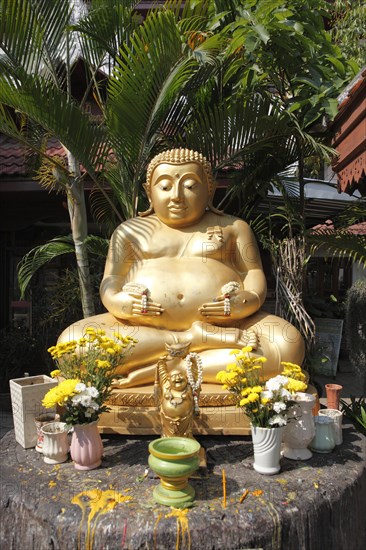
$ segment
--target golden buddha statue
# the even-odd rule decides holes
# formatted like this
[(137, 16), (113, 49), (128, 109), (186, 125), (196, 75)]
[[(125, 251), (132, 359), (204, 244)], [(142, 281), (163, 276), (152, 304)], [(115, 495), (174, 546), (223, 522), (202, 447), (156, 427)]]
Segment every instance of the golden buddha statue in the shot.
[(218, 384), (216, 374), (232, 361), (230, 351), (251, 344), (254, 353), (267, 358), (264, 368), (266, 379), (281, 372), (280, 361), (287, 361), (301, 365), (304, 355), (304, 343), (299, 333), (292, 325), (280, 318), (260, 310), (266, 296), (266, 282), (256, 241), (251, 229), (245, 221), (218, 211), (212, 205), (215, 186), (210, 165), (200, 153), (185, 149), (175, 149), (158, 154), (149, 164), (145, 189), (150, 202), (149, 210), (120, 224), (112, 236), (100, 291), (102, 301), (108, 312), (77, 322), (62, 333), (60, 341), (80, 338), (88, 325), (104, 329), (109, 336), (115, 331), (134, 337), (139, 341), (117, 371), (116, 387), (123, 389), (154, 385), (157, 360), (164, 354), (166, 345), (187, 344), (192, 352), (199, 353), (203, 367), (203, 383)]

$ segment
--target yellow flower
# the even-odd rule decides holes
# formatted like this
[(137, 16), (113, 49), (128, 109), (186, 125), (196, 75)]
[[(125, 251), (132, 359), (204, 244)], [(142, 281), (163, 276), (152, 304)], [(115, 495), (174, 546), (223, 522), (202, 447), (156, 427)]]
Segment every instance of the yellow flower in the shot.
[(221, 383), (226, 383), (227, 379), (227, 372), (225, 371), (219, 371), (216, 375), (216, 380)]
[(249, 403), (250, 402), (254, 402), (258, 400), (259, 400), (259, 395), (256, 393), (250, 393), (248, 396)]
[(261, 404), (264, 405), (265, 405), (270, 402), (270, 399), (268, 398), (263, 397), (265, 398), (261, 398)]
[(290, 378), (287, 380), (289, 380), (286, 386), (286, 388), (290, 393), (303, 392), (307, 389), (307, 385), (304, 382)]
[(247, 399), (249, 398), (245, 398), (241, 399), (241, 400), (239, 404), (242, 408), (243, 407), (249, 404), (251, 402)]
[(105, 360), (96, 359), (96, 363), (99, 368), (107, 368), (111, 367), (111, 363), (109, 361)]
[(226, 369), (229, 371), (233, 370), (237, 368), (237, 364), (235, 363), (231, 363), (227, 365)]
[(241, 350), (237, 349), (234, 349), (230, 351), (229, 354), (231, 355), (235, 355), (239, 354)]
[(57, 405), (61, 405), (65, 403), (71, 397), (77, 393), (75, 389), (76, 385), (80, 383), (80, 379), (66, 379), (57, 386), (50, 389), (46, 394), (41, 404), (46, 408), (53, 408)]
[(50, 376), (53, 378), (55, 378), (61, 375), (61, 371), (58, 369), (56, 369), (54, 370), (50, 373)]

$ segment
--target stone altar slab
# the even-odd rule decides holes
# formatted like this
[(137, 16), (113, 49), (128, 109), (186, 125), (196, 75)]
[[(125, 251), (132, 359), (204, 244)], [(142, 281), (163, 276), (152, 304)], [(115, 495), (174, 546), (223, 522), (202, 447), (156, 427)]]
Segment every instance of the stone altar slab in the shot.
[[(262, 476), (253, 470), (252, 443), (249, 437), (202, 436), (198, 439), (207, 450), (208, 475), (190, 480), (196, 491), (196, 505), (190, 510), (178, 511), (155, 504), (152, 498), (153, 489), (158, 482), (147, 469), (148, 445), (153, 436), (128, 437), (111, 435), (103, 436), (105, 454), (101, 468), (87, 472), (76, 471), (71, 461), (56, 466), (46, 465), (37, 451), (23, 449), (15, 441), (14, 432), (10, 432), (1, 440), (0, 453), (1, 465), (0, 548), (36, 550), (111, 549), (137, 550), (148, 549), (234, 550), (253, 548), (293, 550), (359, 550), (366, 546), (366, 438), (355, 430), (351, 424), (345, 423), (343, 429), (344, 443), (329, 454), (315, 454), (307, 463), (282, 459), (282, 471), (273, 477)], [(99, 494), (110, 494), (110, 510), (91, 515), (93, 503)], [(226, 474), (226, 504), (223, 497), (222, 470)], [(240, 502), (246, 488), (249, 494)], [(126, 496), (118, 503), (117, 495)]]

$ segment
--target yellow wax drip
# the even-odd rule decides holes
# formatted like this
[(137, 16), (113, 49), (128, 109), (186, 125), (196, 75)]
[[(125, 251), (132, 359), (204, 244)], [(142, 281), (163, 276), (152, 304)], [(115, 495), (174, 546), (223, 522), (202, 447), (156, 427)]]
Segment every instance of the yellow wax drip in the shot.
[[(179, 550), (179, 546), (180, 538), (181, 537), (182, 544), (182, 548), (189, 550), (191, 542), (190, 537), (188, 517), (187, 516), (189, 509), (173, 509), (172, 512), (166, 515), (165, 518), (173, 517), (177, 517), (177, 533), (176, 546), (176, 550)], [(185, 534), (187, 538), (187, 544), (184, 543)]]
[[(87, 515), (87, 531), (85, 545), (85, 550), (92, 550), (96, 525), (100, 516), (114, 509), (117, 504), (132, 500), (132, 497), (124, 495), (113, 490), (107, 490), (103, 491), (98, 489), (92, 489), (94, 490), (83, 491), (72, 498), (71, 503), (79, 506), (82, 511), (82, 517), (79, 530), (78, 541), (78, 548), (81, 548), (81, 534), (82, 526)], [(92, 528), (92, 522), (95, 517), (94, 525)]]

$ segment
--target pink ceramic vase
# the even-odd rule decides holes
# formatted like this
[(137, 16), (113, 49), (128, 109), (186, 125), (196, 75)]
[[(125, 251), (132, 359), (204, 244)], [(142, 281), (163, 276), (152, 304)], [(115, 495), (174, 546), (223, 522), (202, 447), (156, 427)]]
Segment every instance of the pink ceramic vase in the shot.
[(341, 392), (343, 388), (344, 387), (338, 384), (325, 384), (326, 393), (327, 399), (327, 408), (330, 409), (335, 409), (339, 410), (340, 398)]
[(75, 425), (73, 431), (70, 449), (70, 453), (76, 469), (81, 470), (89, 470), (97, 468), (101, 464), (103, 452), (103, 444), (97, 426), (97, 421), (89, 424)]

